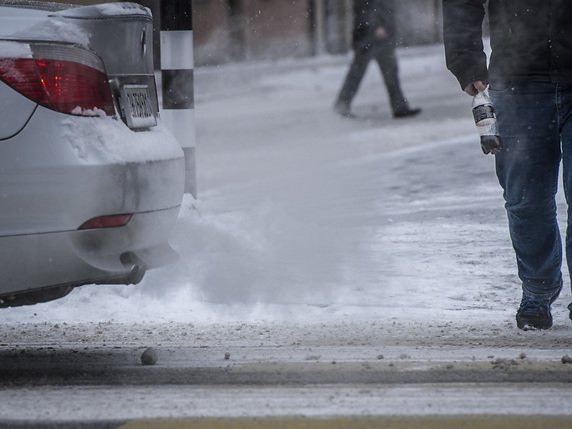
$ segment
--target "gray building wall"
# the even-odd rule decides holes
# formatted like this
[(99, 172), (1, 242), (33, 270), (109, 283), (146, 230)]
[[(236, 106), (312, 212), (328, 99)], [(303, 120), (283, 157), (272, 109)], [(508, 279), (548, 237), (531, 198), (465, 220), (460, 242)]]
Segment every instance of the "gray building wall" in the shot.
[[(346, 52), (351, 48), (352, 17), (352, 0), (191, 0), (193, 7), (193, 28), (195, 61), (197, 65), (209, 65), (235, 61), (242, 61), (307, 56), (321, 54), (338, 54)], [(442, 38), (442, 23), (441, 0), (396, 0), (397, 12), (398, 43), (402, 46), (408, 46), (440, 42)], [(158, 24), (158, 2), (170, 0), (138, 0), (144, 5), (151, 8)]]
[[(315, 48), (314, 53), (344, 53), (351, 47), (352, 17), (352, 5), (351, 0), (311, 0), (310, 6), (315, 12), (312, 23), (313, 27), (313, 36)], [(400, 46), (407, 46), (434, 43), (442, 41), (442, 11), (441, 0), (396, 0), (397, 12), (397, 39)]]

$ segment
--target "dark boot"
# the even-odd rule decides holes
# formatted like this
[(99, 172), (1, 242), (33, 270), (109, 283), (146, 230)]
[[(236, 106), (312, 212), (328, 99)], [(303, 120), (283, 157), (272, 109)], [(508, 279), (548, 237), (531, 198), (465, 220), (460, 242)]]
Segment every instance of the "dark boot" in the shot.
[(341, 116), (347, 118), (353, 118), (356, 116), (351, 113), (351, 111), (349, 103), (344, 102), (340, 100), (338, 100), (334, 105), (334, 111), (337, 113)]
[(415, 116), (421, 113), (422, 109), (420, 108), (416, 108), (404, 107), (406, 108), (399, 109), (395, 111), (394, 110), (393, 117), (396, 118), (403, 118)]
[(558, 296), (562, 288), (562, 283), (556, 291), (549, 293), (537, 294), (526, 291), (523, 291), (522, 301), (516, 315), (517, 327), (524, 330), (531, 329), (548, 329), (552, 327), (553, 322), (551, 312), (551, 306)]

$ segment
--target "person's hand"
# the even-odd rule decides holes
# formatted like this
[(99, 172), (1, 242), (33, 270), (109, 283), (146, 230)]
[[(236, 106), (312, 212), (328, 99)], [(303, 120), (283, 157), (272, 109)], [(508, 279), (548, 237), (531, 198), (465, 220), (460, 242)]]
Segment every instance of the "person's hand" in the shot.
[(488, 82), (482, 81), (476, 81), (464, 87), (464, 92), (471, 96), (475, 96), (478, 92), (482, 92), (487, 88), (488, 84)]
[(374, 34), (375, 38), (379, 40), (383, 40), (387, 38), (388, 36), (388, 34), (385, 28), (383, 27), (377, 27)]

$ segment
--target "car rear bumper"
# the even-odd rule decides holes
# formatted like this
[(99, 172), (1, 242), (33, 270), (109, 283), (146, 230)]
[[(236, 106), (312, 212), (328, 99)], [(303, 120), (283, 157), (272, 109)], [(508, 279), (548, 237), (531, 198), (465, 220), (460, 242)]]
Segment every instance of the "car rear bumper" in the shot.
[(161, 127), (142, 132), (132, 132), (121, 121), (105, 118), (80, 118), (61, 114), (39, 107), (24, 130), (11, 139), (0, 142), (0, 236), (46, 233), (74, 230), (87, 221), (97, 216), (147, 212), (169, 208), (180, 205), (184, 190), (185, 167), (183, 150), (171, 134)]
[[(83, 118), (60, 114), (38, 106), (27, 126), (17, 135), (0, 143), (0, 300), (8, 295), (58, 287), (71, 287), (93, 283), (138, 283), (147, 269), (166, 264), (177, 256), (168, 244), (170, 234), (176, 222), (184, 191), (185, 163), (183, 151), (172, 135), (161, 126), (146, 131), (136, 132), (130, 130), (120, 121), (107, 118)], [(116, 215), (133, 215), (127, 226), (110, 228), (80, 229), (82, 225), (94, 218)]]
[(129, 223), (124, 227), (14, 236), (0, 237), (0, 259), (2, 263), (2, 270), (0, 274), (0, 296), (60, 286), (77, 286), (94, 283), (106, 283), (136, 284), (140, 281), (147, 269), (163, 265), (176, 259), (177, 255), (168, 244), (166, 232), (171, 230), (178, 216), (179, 206), (167, 209), (135, 214)]

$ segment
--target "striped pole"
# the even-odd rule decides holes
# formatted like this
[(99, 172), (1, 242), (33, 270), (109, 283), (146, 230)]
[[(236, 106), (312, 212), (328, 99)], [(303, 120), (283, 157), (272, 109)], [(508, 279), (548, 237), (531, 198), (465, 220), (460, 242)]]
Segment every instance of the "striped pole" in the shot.
[(181, 145), (185, 155), (186, 174), (185, 183), (185, 192), (197, 196), (195, 157), (194, 87), (193, 67), (194, 69), (192, 25), (192, 0), (160, 0), (161, 23), (160, 28), (161, 73), (162, 83), (162, 118), (165, 124), (177, 139)]

